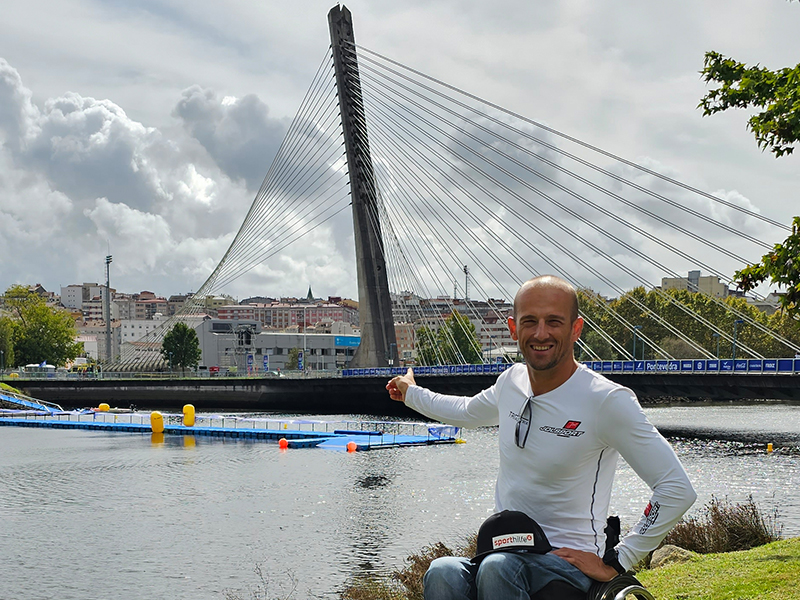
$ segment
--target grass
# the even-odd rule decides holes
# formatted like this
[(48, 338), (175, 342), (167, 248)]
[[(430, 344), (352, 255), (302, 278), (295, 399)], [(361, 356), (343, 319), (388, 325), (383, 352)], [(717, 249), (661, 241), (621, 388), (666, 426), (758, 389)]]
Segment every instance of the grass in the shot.
[(0, 383), (0, 389), (15, 393), (22, 395), (24, 393), (23, 392), (5, 383), (1, 382)]
[[(746, 502), (737, 505), (713, 496), (698, 516), (682, 520), (663, 541), (704, 555), (684, 565), (673, 565), (657, 570), (641, 570), (636, 575), (651, 589), (658, 600), (685, 600), (699, 598), (740, 600), (762, 598), (780, 598), (800, 600), (800, 590), (790, 595), (762, 595), (762, 591), (775, 587), (798, 587), (796, 581), (800, 572), (800, 539), (778, 542), (781, 530), (775, 512), (765, 516), (750, 496)], [(441, 542), (426, 547), (406, 559), (403, 566), (386, 576), (368, 576), (352, 580), (341, 593), (341, 600), (423, 600), (422, 579), (431, 561), (442, 556), (474, 556), (477, 535), (473, 535), (460, 547), (453, 550)], [(745, 563), (750, 566), (746, 570), (740, 567)], [(753, 558), (744, 551), (754, 552)], [(778, 550), (763, 550), (774, 547)]]
[[(800, 600), (800, 538), (775, 541), (781, 536), (776, 513), (764, 516), (751, 497), (741, 505), (714, 498), (706, 504), (700, 516), (681, 520), (664, 542), (698, 552), (689, 562), (669, 565), (658, 569), (643, 569), (636, 575), (658, 600)], [(402, 567), (386, 575), (371, 575), (352, 579), (339, 594), (340, 600), (423, 600), (422, 579), (431, 561), (442, 556), (474, 556), (477, 536), (473, 535), (460, 546), (452, 549), (440, 542), (426, 547), (406, 559)], [(289, 600), (296, 589), (296, 582), (293, 578), (290, 592), (276, 596), (268, 592), (269, 581), (258, 566), (255, 571), (260, 580), (259, 585), (250, 591), (250, 600)], [(242, 600), (242, 596), (228, 592), (225, 600)]]
[(800, 574), (800, 537), (779, 541), (745, 551), (700, 555), (685, 563), (669, 565), (658, 569), (641, 571), (637, 576), (658, 600), (800, 600), (800, 586), (797, 579)]

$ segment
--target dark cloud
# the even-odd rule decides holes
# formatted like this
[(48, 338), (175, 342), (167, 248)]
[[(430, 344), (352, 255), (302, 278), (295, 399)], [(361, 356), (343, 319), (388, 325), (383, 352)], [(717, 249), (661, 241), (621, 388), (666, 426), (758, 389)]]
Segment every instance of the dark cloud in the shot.
[(179, 118), (190, 135), (199, 141), (226, 174), (234, 180), (244, 180), (249, 190), (257, 191), (288, 128), (288, 120), (270, 118), (268, 106), (252, 93), (240, 98), (220, 97), (212, 90), (193, 86), (184, 91), (172, 114)]

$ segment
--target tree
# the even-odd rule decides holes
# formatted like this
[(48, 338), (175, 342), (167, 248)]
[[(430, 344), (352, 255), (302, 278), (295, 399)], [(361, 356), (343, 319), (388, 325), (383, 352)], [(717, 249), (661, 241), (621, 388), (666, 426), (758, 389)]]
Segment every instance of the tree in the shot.
[(416, 338), (415, 345), (417, 352), (417, 359), (420, 364), (427, 365), (434, 365), (440, 363), (440, 359), (437, 354), (438, 350), (438, 341), (436, 332), (428, 327), (422, 326), (416, 333)]
[(5, 306), (12, 313), (13, 325), (13, 364), (20, 365), (45, 362), (60, 366), (77, 357), (83, 350), (83, 344), (76, 342), (77, 334), (75, 324), (70, 314), (62, 310), (47, 305), (43, 299), (23, 286), (16, 285), (10, 287), (5, 293)]
[(480, 345), (474, 325), (468, 318), (455, 310), (435, 333), (427, 327), (420, 328), (416, 335), (416, 345), (419, 359), (422, 364), (476, 364), (482, 362), (482, 354)]
[(0, 370), (11, 365), (15, 365), (14, 356), (14, 335), (15, 325), (13, 320), (8, 317), (0, 317), (0, 351), (2, 351), (2, 359), (0, 362)]
[(783, 243), (775, 244), (772, 251), (762, 257), (761, 261), (736, 272), (734, 278), (739, 288), (746, 292), (752, 290), (761, 283), (767, 280), (773, 285), (785, 286), (786, 290), (780, 301), (781, 307), (789, 313), (800, 315), (800, 217), (794, 217), (792, 227), (792, 232)]
[(300, 349), (296, 347), (291, 349), (290, 349), (287, 356), (287, 360), (285, 364), (285, 369), (289, 370), (293, 370), (298, 368), (299, 364), (299, 357)]
[[(776, 157), (791, 154), (800, 139), (800, 65), (772, 71), (758, 66), (751, 67), (715, 52), (706, 52), (702, 74), (706, 82), (720, 83), (721, 87), (709, 91), (699, 104), (705, 116), (733, 108), (757, 107), (764, 110), (748, 119), (748, 127), (754, 134), (759, 147), (770, 150)], [(800, 267), (797, 263), (800, 246), (800, 218), (794, 217), (791, 235), (782, 243), (775, 245), (773, 251), (763, 256), (761, 262), (746, 267), (735, 274), (733, 278), (741, 290), (749, 291), (768, 279), (771, 284), (787, 286), (787, 293), (781, 300), (782, 308), (796, 315), (800, 304)]]
[(754, 133), (758, 146), (771, 152), (777, 157), (792, 153), (795, 145), (800, 139), (800, 65), (772, 71), (758, 66), (751, 67), (712, 51), (706, 53), (702, 74), (705, 81), (720, 83), (721, 87), (708, 91), (699, 104), (705, 116), (733, 108), (757, 107), (764, 110), (748, 119), (748, 128)]
[(182, 322), (177, 322), (164, 337), (162, 344), (161, 355), (172, 366), (178, 366), (182, 368), (195, 368), (199, 362), (202, 355), (197, 334), (195, 330)]

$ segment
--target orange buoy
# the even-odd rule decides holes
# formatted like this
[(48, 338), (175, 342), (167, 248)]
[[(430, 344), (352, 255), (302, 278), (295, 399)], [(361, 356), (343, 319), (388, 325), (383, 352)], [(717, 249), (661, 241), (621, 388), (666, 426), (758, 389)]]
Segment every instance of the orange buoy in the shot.
[(282, 449), (287, 449), (289, 445), (288, 440), (285, 438), (281, 438), (279, 441), (279, 448)]
[(157, 411), (153, 411), (150, 416), (151, 424), (151, 429), (153, 433), (159, 434), (164, 432), (164, 421), (163, 417), (161, 413)]
[(347, 451), (350, 452), (355, 452), (357, 449), (357, 445), (354, 441), (350, 441), (347, 445)]

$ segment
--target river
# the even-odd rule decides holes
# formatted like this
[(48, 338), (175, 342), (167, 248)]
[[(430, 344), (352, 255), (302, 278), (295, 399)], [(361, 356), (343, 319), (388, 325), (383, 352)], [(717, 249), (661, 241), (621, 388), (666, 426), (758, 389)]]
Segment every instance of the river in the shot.
[[(347, 453), (318, 449), (279, 450), (277, 444), (197, 437), (167, 436), (162, 444), (153, 444), (149, 435), (4, 427), (0, 429), (0, 556), (2, 564), (1, 600), (75, 600), (120, 599), (223, 600), (227, 590), (249, 600), (248, 588), (257, 586), (256, 565), (270, 578), (269, 598), (287, 593), (294, 577), (297, 588), (292, 598), (335, 598), (340, 587), (355, 574), (398, 567), (405, 556), (436, 540), (454, 545), (473, 532), (491, 511), (497, 462), (495, 429), (466, 430), (464, 444)], [(696, 511), (714, 495), (739, 503), (751, 495), (766, 512), (777, 511), (785, 536), (800, 536), (800, 406), (773, 403), (742, 406), (653, 407), (645, 412), (670, 439), (699, 493)], [(648, 491), (626, 464), (620, 464), (611, 507), (626, 526), (632, 525), (647, 501)], [(767, 455), (764, 442), (773, 441), (776, 451)]]

